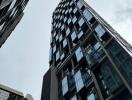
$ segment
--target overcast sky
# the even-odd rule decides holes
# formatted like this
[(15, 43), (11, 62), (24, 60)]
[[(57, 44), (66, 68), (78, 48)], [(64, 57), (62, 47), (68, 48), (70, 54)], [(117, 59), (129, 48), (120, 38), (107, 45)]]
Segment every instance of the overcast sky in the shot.
[[(23, 18), (19, 24), (3, 46), (0, 49), (0, 83), (8, 86), (18, 90), (24, 92), (24, 94), (29, 93), (33, 95), (34, 99), (35, 100), (40, 100), (42, 83), (42, 78), (44, 74), (47, 70), (48, 69), (49, 45), (51, 30), (51, 21), (52, 13), (55, 8), (60, 0), (29, 0), (28, 6), (27, 6), (25, 10), (25, 14)], [(132, 23), (132, 0), (86, 0), (102, 17), (120, 33), (131, 45), (132, 43), (132, 27), (131, 29)]]

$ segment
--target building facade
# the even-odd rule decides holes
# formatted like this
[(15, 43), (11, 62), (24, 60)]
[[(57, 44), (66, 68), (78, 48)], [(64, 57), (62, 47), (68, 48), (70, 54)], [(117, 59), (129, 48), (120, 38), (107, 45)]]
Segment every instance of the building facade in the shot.
[[(32, 100), (34, 99), (30, 99), (26, 97), (26, 99), (23, 94), (23, 93), (13, 89), (9, 87), (5, 86), (1, 84), (0, 85), (0, 100)], [(30, 94), (30, 96), (31, 96), (31, 95)]]
[(24, 14), (24, 13), (23, 11), (29, 0), (0, 0), (0, 47), (1, 47), (3, 43), (4, 43), (15, 28), (22, 18)]
[[(48, 99), (51, 100), (132, 100), (132, 49), (131, 45), (124, 40), (103, 18), (99, 15), (83, 0), (61, 0), (54, 12), (52, 17), (53, 17), (52, 25), (51, 38), (51, 44), (49, 62), (51, 69), (55, 70), (57, 81), (56, 79), (57, 85), (55, 84), (51, 87), (56, 87), (58, 88), (53, 90), (57, 93), (58, 99)], [(40, 99), (43, 100), (48, 100), (46, 99)], [(50, 84), (54, 82), (49, 81), (51, 82)]]

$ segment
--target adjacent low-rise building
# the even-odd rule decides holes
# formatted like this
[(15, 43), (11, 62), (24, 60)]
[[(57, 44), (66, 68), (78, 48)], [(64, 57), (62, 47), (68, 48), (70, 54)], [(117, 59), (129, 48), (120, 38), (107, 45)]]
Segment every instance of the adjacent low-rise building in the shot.
[(30, 94), (30, 98), (29, 96), (24, 97), (23, 93), (14, 89), (11, 88), (4, 85), (0, 84), (0, 100), (33, 100), (32, 96)]

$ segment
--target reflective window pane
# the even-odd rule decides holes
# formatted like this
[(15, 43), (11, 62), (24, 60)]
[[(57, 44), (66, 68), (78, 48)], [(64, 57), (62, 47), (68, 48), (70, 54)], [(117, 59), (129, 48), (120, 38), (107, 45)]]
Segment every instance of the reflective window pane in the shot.
[(78, 62), (83, 58), (83, 54), (81, 48), (79, 47), (75, 52), (76, 57)]
[(75, 96), (74, 96), (69, 100), (77, 100), (76, 94)]
[(77, 3), (77, 6), (81, 9), (83, 5), (82, 4), (79, 0)]
[(67, 39), (64, 39), (63, 43), (63, 47), (64, 49), (67, 45)]
[(76, 16), (75, 15), (74, 18), (72, 19), (73, 25), (77, 20)]
[(53, 53), (57, 52), (56, 51), (56, 44), (53, 48)]
[(78, 23), (79, 23), (80, 28), (84, 23), (84, 19), (82, 18), (81, 18)]
[(91, 94), (88, 96), (87, 95), (87, 100), (95, 100), (95, 97), (93, 93)]
[(78, 93), (84, 86), (83, 79), (82, 81), (81, 71), (79, 70), (74, 76), (76, 87)]
[(60, 57), (60, 53), (59, 50), (56, 54), (56, 60), (57, 62)]
[(62, 87), (63, 97), (68, 91), (68, 84), (67, 75), (62, 81)]
[(80, 31), (78, 35), (79, 40), (83, 35), (84, 34), (83, 31)]
[(86, 21), (90, 21), (93, 17), (90, 12), (86, 9), (85, 9), (83, 13), (84, 17), (88, 20)]
[(69, 27), (66, 31), (66, 35), (67, 37), (70, 33), (70, 31)]
[(101, 25), (98, 25), (95, 29), (95, 30), (97, 34), (100, 38), (103, 36), (106, 31), (104, 29)]
[(77, 38), (76, 32), (75, 34), (75, 30), (71, 35), (72, 42), (73, 41)]

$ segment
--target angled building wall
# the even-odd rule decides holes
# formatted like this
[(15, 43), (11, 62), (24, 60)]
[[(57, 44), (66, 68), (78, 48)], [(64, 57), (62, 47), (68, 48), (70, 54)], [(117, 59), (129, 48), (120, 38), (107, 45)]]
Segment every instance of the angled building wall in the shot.
[[(131, 58), (132, 53), (132, 49), (131, 45), (124, 40), (110, 25), (83, 0), (61, 0), (54, 12), (52, 18), (53, 18), (52, 22), (51, 41), (50, 55), (49, 60), (50, 68), (54, 68), (58, 82), (58, 85), (55, 86), (58, 87), (58, 100), (131, 100), (132, 98), (132, 56)], [(52, 80), (50, 84), (53, 84)]]

